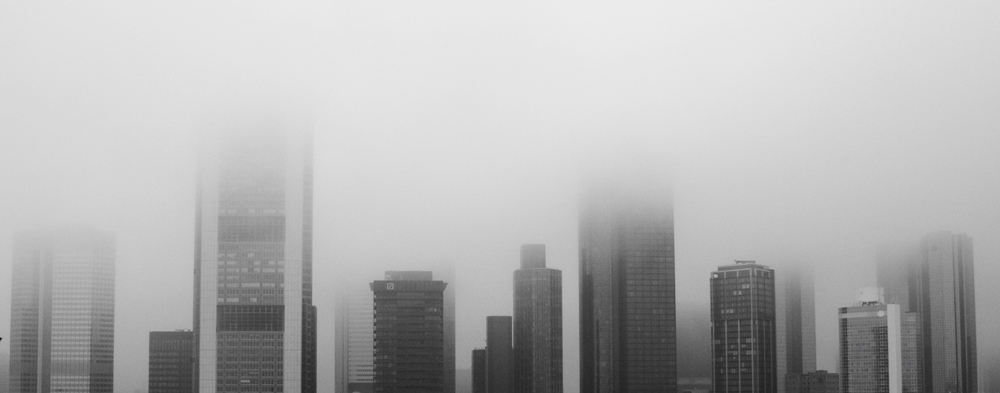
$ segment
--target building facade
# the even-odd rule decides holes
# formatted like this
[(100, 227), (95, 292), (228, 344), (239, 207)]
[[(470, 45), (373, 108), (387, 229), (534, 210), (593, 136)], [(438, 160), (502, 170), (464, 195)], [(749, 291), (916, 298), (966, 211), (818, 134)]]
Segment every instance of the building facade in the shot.
[(582, 393), (664, 392), (675, 393), (677, 388), (676, 341), (676, 304), (674, 270), (674, 231), (671, 193), (665, 182), (627, 177), (619, 177), (586, 191), (581, 201), (579, 221), (580, 273), (580, 388)]
[[(808, 265), (796, 264), (788, 264), (777, 270), (776, 285), (776, 344), (778, 393), (786, 393), (787, 376), (807, 374), (816, 371), (816, 346), (814, 284), (812, 268)], [(788, 389), (787, 393), (794, 393), (795, 390)]]
[(766, 266), (750, 261), (738, 261), (733, 265), (723, 266), (711, 275), (711, 298), (713, 374), (713, 392), (718, 393), (775, 393), (777, 388), (776, 324), (775, 309), (775, 272)]
[(202, 146), (197, 193), (195, 253), (194, 324), (197, 377), (195, 389), (203, 393), (252, 391), (257, 392), (311, 393), (316, 391), (316, 308), (312, 304), (312, 163), (311, 134), (283, 124), (256, 124), (245, 127), (238, 133), (220, 134), (206, 137)]
[(444, 293), (447, 283), (433, 280), (432, 272), (386, 272), (385, 280), (373, 281), (370, 286), (374, 294), (374, 380), (373, 391), (379, 393), (426, 392), (440, 392), (445, 390), (445, 362)]
[(923, 390), (929, 392), (956, 393), (970, 393), (978, 391), (978, 381), (973, 243), (968, 235), (939, 232), (923, 237), (918, 246), (883, 250), (877, 257), (877, 272), (879, 285), (885, 287), (888, 301), (900, 304), (903, 310), (918, 313), (921, 319), (923, 362)]
[(374, 378), (374, 368), (373, 293), (367, 283), (342, 283), (337, 297), (335, 354), (337, 359), (336, 364), (336, 393), (372, 393)]
[(487, 356), (485, 348), (481, 348), (472, 350), (472, 393), (487, 393)]
[(829, 373), (824, 370), (821, 370), (812, 372), (800, 374), (789, 374), (787, 378), (787, 391), (790, 393), (840, 393), (840, 382), (839, 375), (835, 373)]
[(192, 331), (168, 331), (150, 332), (149, 342), (148, 393), (193, 393), (193, 342), (194, 336)]
[(562, 302), (561, 271), (545, 267), (545, 246), (541, 244), (528, 244), (521, 247), (521, 269), (514, 271), (514, 291), (513, 340), (514, 362), (513, 371), (515, 387), (514, 391), (518, 393), (562, 393), (563, 389)]
[(91, 229), (80, 228), (54, 231), (21, 232), (15, 235), (13, 247), (13, 264), (10, 345), (10, 391), (14, 393), (71, 392), (112, 392), (114, 364), (114, 317), (115, 243), (113, 234)]
[(511, 393), (513, 389), (513, 361), (512, 336), (512, 316), (487, 316), (487, 345), (486, 352), (487, 358), (486, 365), (487, 371), (486, 380), (488, 393)]
[(839, 309), (839, 340), (840, 356), (839, 360), (841, 391), (845, 393), (915, 393), (923, 391), (920, 350), (921, 335), (920, 320), (916, 313), (902, 313), (900, 305), (886, 304), (876, 288), (860, 292), (856, 305)]

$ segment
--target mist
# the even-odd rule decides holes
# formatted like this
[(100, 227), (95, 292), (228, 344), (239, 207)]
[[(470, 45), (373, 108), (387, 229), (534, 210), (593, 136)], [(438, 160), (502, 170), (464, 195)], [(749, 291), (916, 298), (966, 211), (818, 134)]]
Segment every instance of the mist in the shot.
[[(27, 229), (88, 225), (117, 234), (115, 388), (122, 392), (146, 391), (149, 330), (191, 329), (197, 156), (202, 135), (266, 116), (310, 128), (314, 135), (314, 300), (319, 312), (319, 391), (333, 391), (333, 314), (338, 282), (378, 280), (385, 270), (430, 270), (443, 263), (454, 263), (457, 306), (457, 367), (469, 368), (471, 349), (484, 346), (486, 316), (512, 314), (512, 279), (522, 243), (545, 243), (548, 266), (563, 271), (565, 391), (579, 391), (577, 204), (585, 180), (647, 156), (657, 163), (645, 173), (670, 179), (674, 206), (678, 308), (701, 311), (708, 330), (709, 272), (734, 260), (811, 264), (815, 269), (818, 368), (836, 371), (836, 308), (852, 304), (855, 288), (875, 285), (875, 256), (881, 244), (913, 242), (926, 233), (943, 230), (969, 234), (975, 242), (980, 364), (1000, 354), (1000, 311), (989, 302), (1000, 294), (988, 281), (1000, 274), (1000, 71), (1000, 5), (880, 3), (779, 4), (527, 2), (497, 4), (364, 2), (287, 4), (255, 2), (198, 4), (80, 3), (38, 4), (0, 3), (0, 273), (10, 274), (13, 233)], [(10, 279), (0, 281), (0, 337), (10, 337)]]

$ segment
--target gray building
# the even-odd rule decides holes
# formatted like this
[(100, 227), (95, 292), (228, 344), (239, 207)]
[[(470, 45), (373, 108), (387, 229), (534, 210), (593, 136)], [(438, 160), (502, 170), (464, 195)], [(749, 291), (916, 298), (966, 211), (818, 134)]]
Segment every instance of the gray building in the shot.
[(586, 190), (581, 201), (579, 220), (580, 274), (580, 389), (582, 393), (596, 393), (677, 392), (675, 288), (674, 267), (674, 230), (671, 192), (664, 182), (651, 177), (637, 179), (631, 174)]
[(954, 393), (972, 393), (978, 391), (974, 270), (973, 248), (972, 239), (966, 235), (947, 232), (939, 232), (924, 236), (916, 247), (901, 247), (894, 249), (885, 249), (878, 254), (876, 267), (879, 285), (885, 287), (888, 302), (897, 303), (906, 311), (918, 313), (921, 320), (923, 361), (923, 390), (929, 392)]
[(546, 268), (545, 255), (545, 246), (541, 244), (526, 244), (521, 247), (521, 268), (514, 272), (514, 296), (513, 337), (515, 393), (563, 393), (562, 299), (561, 270)]
[(857, 301), (854, 306), (840, 308), (838, 313), (839, 327), (839, 361), (841, 392), (848, 393), (917, 393), (922, 391), (920, 347), (921, 337), (920, 319), (916, 313), (904, 313), (897, 304), (885, 304), (880, 288), (867, 288), (859, 292)]
[(9, 353), (0, 349), (0, 393), (5, 393), (9, 392), (10, 385), (9, 376), (10, 363), (9, 360)]
[(10, 391), (15, 393), (68, 392), (113, 392), (114, 341), (115, 240), (111, 233), (83, 228), (52, 231), (22, 232), (15, 235), (13, 246), (13, 277), (11, 309), (10, 366)]
[(512, 337), (512, 316), (487, 316), (486, 381), (488, 393), (513, 393), (513, 360)]
[(722, 266), (711, 274), (711, 300), (713, 375), (713, 393), (775, 393), (777, 389), (777, 373), (774, 271), (753, 261), (737, 261), (735, 265)]
[(340, 285), (337, 297), (335, 317), (336, 331), (335, 353), (336, 357), (336, 393), (372, 393), (374, 377), (374, 366), (373, 293), (369, 285), (362, 282), (346, 283)]
[(789, 374), (787, 377), (787, 391), (790, 393), (840, 393), (840, 382), (839, 375), (835, 373), (829, 373), (824, 370), (820, 370), (807, 373), (797, 374)]
[(456, 369), (456, 393), (472, 393), (472, 369)]
[(485, 348), (481, 348), (472, 350), (472, 393), (486, 393), (487, 389), (487, 356)]
[(440, 392), (445, 390), (445, 362), (444, 291), (448, 283), (434, 280), (431, 271), (391, 271), (385, 273), (385, 279), (370, 283), (374, 296), (374, 380), (373, 389), (374, 393)]
[[(807, 374), (816, 371), (816, 346), (814, 284), (813, 271), (811, 266), (803, 264), (788, 264), (776, 269), (775, 287), (776, 321), (776, 344), (778, 393), (786, 393), (787, 376)], [(788, 389), (787, 393), (794, 393), (794, 390)]]
[(239, 391), (280, 391), (286, 393), (311, 393), (316, 391), (316, 309), (312, 302), (312, 159), (311, 134), (283, 123), (246, 125), (237, 132), (207, 136), (203, 141), (198, 174), (195, 247), (194, 324), (197, 370), (195, 390), (205, 393)]
[(150, 332), (149, 343), (148, 386), (148, 393), (193, 393), (193, 340), (194, 336), (192, 331), (179, 330), (181, 331), (168, 331)]

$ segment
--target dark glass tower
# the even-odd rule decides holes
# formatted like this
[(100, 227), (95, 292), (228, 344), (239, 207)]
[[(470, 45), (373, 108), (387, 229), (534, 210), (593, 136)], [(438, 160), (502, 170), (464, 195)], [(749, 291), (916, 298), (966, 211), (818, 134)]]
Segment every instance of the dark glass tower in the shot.
[(966, 235), (940, 232), (926, 235), (916, 248), (887, 249), (880, 253), (877, 260), (878, 285), (885, 287), (887, 301), (899, 303), (904, 311), (917, 312), (921, 320), (923, 361), (924, 392), (958, 393), (973, 393), (978, 392), (974, 270), (972, 239)]
[(14, 237), (11, 315), (10, 360), (10, 392), (15, 393), (70, 392), (109, 393), (113, 391), (114, 351), (114, 316), (115, 242), (112, 233), (83, 228), (54, 231), (20, 232)]
[(371, 282), (371, 288), (374, 293), (374, 393), (442, 392), (445, 388), (445, 358), (444, 293), (447, 283), (433, 280), (431, 272), (386, 272), (385, 280)]
[(774, 271), (765, 266), (749, 261), (738, 261), (733, 265), (723, 266), (711, 275), (711, 297), (713, 376), (713, 391), (717, 393), (773, 393), (777, 391), (776, 337)]
[(487, 360), (486, 349), (474, 349), (472, 352), (472, 393), (486, 393), (487, 391), (486, 372), (487, 374), (486, 366)]
[(647, 178), (634, 181), (611, 181), (588, 190), (582, 199), (579, 220), (580, 274), (580, 387), (582, 393), (604, 393), (675, 392), (677, 384), (676, 371), (676, 331), (674, 261), (674, 231), (671, 193), (663, 182), (651, 182)]
[[(814, 291), (813, 272), (811, 266), (790, 264), (779, 268), (776, 280), (776, 324), (777, 388), (778, 393), (786, 393), (787, 376), (801, 375), (816, 371), (816, 347)], [(787, 389), (787, 393), (795, 393), (794, 389)]]
[(514, 391), (518, 393), (563, 393), (561, 271), (545, 267), (545, 246), (541, 244), (526, 244), (521, 247), (521, 269), (514, 272), (514, 314), (513, 318), (514, 330)]
[(235, 132), (206, 137), (203, 146), (197, 191), (194, 330), (197, 366), (196, 389), (202, 393), (251, 391), (260, 392), (311, 393), (316, 391), (316, 308), (312, 304), (312, 164), (311, 135), (284, 124), (256, 124)]
[(488, 393), (511, 393), (513, 386), (512, 380), (513, 374), (512, 325), (512, 316), (487, 316), (487, 360), (486, 364), (487, 370), (486, 380)]
[(150, 332), (148, 388), (148, 393), (192, 393), (193, 371), (193, 331), (162, 331), (160, 332)]

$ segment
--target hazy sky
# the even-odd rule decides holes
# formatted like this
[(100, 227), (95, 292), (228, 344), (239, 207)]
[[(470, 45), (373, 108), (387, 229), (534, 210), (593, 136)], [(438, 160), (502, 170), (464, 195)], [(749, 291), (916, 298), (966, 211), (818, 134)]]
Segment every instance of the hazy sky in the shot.
[[(1000, 3), (826, 2), (783, 4), (691, 2), (542, 3), (408, 2), (367, 1), (284, 4), (253, 2), (167, 3), (0, 3), (0, 272), (10, 272), (11, 237), (15, 230), (85, 222), (117, 233), (116, 391), (146, 390), (148, 331), (190, 328), (197, 135), (231, 119), (270, 111), (308, 113), (315, 129), (315, 302), (320, 309), (320, 391), (332, 391), (334, 285), (342, 276), (371, 281), (387, 268), (420, 268), (445, 260), (457, 264), (458, 366), (468, 368), (471, 348), (484, 346), (486, 316), (511, 314), (512, 278), (522, 243), (546, 243), (549, 265), (564, 271), (566, 392), (578, 391), (576, 204), (578, 185), (586, 173), (637, 155), (666, 157), (674, 186), (678, 301), (708, 307), (708, 272), (735, 259), (792, 260), (816, 265), (819, 367), (836, 370), (836, 308), (852, 303), (854, 288), (874, 284), (873, 249), (883, 241), (912, 241), (936, 229), (968, 233), (975, 241), (980, 357), (1000, 351), (998, 288), (990, 283), (1000, 272)], [(9, 279), (0, 280), (0, 336), (9, 337)]]

